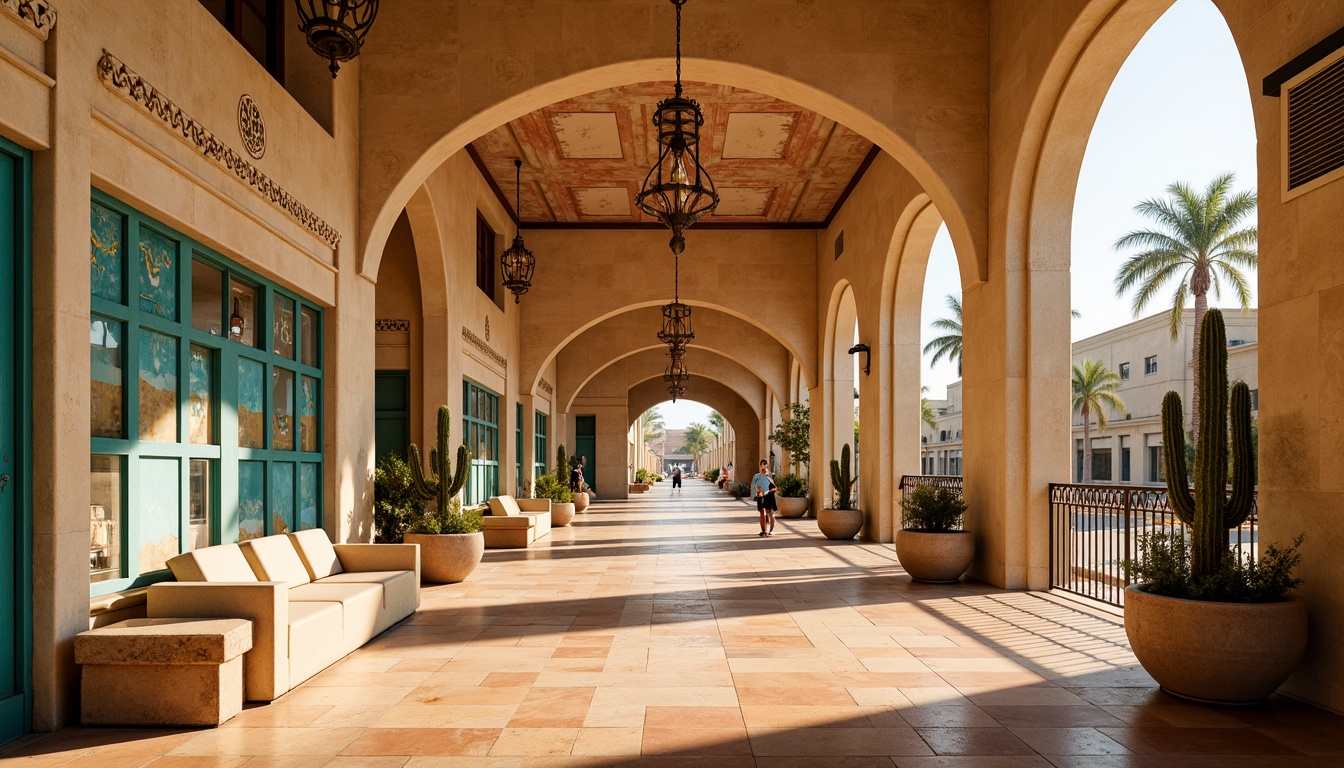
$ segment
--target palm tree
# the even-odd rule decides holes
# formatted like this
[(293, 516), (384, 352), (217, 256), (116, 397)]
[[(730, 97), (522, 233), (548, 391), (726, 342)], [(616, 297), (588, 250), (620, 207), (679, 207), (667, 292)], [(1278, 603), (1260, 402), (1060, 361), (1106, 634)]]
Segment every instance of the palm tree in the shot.
[(697, 422), (689, 425), (686, 431), (683, 445), (675, 452), (690, 454), (697, 458), (708, 450), (711, 444), (712, 431), (705, 425)]
[(1083, 360), (1082, 367), (1074, 363), (1072, 370), (1072, 394), (1073, 412), (1081, 414), (1083, 425), (1083, 482), (1090, 482), (1092, 478), (1091, 415), (1095, 413), (1099, 430), (1104, 430), (1108, 423), (1106, 410), (1107, 406), (1123, 414), (1127, 412), (1124, 403), (1115, 392), (1120, 387), (1122, 382), (1118, 374), (1107, 369), (1103, 361)]
[(719, 437), (723, 437), (725, 433), (725, 418), (716, 410), (711, 410), (708, 419), (709, 423), (713, 430)]
[(924, 396), (928, 391), (928, 387), (924, 385), (921, 389), (921, 420), (932, 429), (936, 428), (936, 423), (937, 413), (929, 398)]
[[(1231, 192), (1235, 174), (1227, 173), (1212, 180), (1202, 195), (1181, 181), (1167, 186), (1167, 198), (1141, 201), (1134, 210), (1155, 222), (1158, 228), (1132, 231), (1115, 243), (1116, 250), (1143, 249), (1123, 263), (1115, 279), (1117, 296), (1136, 289), (1131, 305), (1136, 318), (1164, 285), (1174, 278), (1179, 281), (1172, 297), (1171, 338), (1179, 336), (1186, 300), (1193, 294), (1195, 308), (1193, 350), (1193, 374), (1197, 382), (1200, 372), (1200, 327), (1208, 307), (1207, 294), (1211, 288), (1218, 299), (1225, 279), (1244, 310), (1250, 308), (1250, 283), (1241, 270), (1257, 267), (1257, 230), (1254, 225), (1243, 227), (1241, 222), (1255, 210), (1258, 201), (1254, 191)], [(1199, 435), (1200, 394), (1197, 387), (1192, 397), (1192, 429)]]
[(645, 443), (651, 443), (655, 442), (664, 436), (664, 429), (665, 423), (659, 410), (656, 406), (649, 409), (642, 414), (640, 420), (642, 430)]
[(924, 346), (923, 354), (934, 353), (929, 366), (936, 365), (943, 357), (956, 362), (959, 376), (961, 375), (962, 348), (963, 334), (963, 319), (961, 301), (950, 293), (945, 298), (952, 317), (936, 319), (931, 325), (935, 329), (946, 332), (944, 336), (937, 337)]

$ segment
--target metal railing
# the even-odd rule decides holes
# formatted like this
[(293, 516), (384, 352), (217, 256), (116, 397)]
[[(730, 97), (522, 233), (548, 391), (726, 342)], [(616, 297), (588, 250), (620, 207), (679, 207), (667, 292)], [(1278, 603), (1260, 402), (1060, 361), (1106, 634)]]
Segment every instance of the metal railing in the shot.
[(930, 486), (951, 488), (960, 494), (963, 490), (963, 478), (959, 475), (903, 475), (897, 488), (901, 491), (902, 499), (906, 498), (914, 488), (921, 486)]
[[(1131, 583), (1122, 565), (1137, 556), (1138, 536), (1149, 533), (1188, 536), (1189, 532), (1170, 509), (1166, 488), (1107, 485), (1051, 484), (1049, 488), (1050, 518), (1050, 587), (1118, 606), (1123, 605), (1124, 590)], [(1244, 524), (1229, 531), (1229, 543), (1235, 555), (1258, 557), (1257, 504), (1253, 501), (1252, 512)]]

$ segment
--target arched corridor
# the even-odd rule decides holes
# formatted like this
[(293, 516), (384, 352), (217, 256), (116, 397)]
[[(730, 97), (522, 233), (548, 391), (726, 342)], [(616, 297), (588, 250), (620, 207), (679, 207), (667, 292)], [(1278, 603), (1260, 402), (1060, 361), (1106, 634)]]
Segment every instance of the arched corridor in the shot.
[(548, 758), (558, 765), (592, 766), (685, 764), (734, 766), (825, 765), (866, 758), (865, 765), (919, 766), (939, 757), (972, 766), (1048, 760), (1055, 765), (1209, 759), (1235, 748), (1272, 764), (1307, 764), (1320, 729), (1344, 729), (1344, 720), (1281, 697), (1267, 707), (1282, 727), (1253, 729), (1256, 715), (1236, 709), (1217, 713), (1158, 692), (1132, 658), (1119, 619), (1038, 593), (1008, 592), (980, 585), (912, 585), (886, 545), (828, 543), (809, 520), (784, 520), (771, 539), (756, 538), (754, 510), (700, 480), (690, 480), (682, 495), (673, 495), (667, 482), (635, 500), (597, 504), (526, 552), (493, 551), (464, 584), (428, 587), (418, 614), (271, 705), (248, 709), (219, 730), (168, 732), (146, 740), (141, 732), (112, 729), (64, 731), (25, 745), (13, 754), (54, 762), (68, 756), (106, 765), (132, 747), (143, 761), (256, 759), (306, 762), (452, 758), (487, 767)]

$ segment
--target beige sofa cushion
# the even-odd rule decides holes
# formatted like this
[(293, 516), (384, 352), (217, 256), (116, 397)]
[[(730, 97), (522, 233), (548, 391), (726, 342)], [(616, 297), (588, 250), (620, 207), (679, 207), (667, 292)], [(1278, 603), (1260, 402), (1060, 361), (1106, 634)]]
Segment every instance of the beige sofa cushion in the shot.
[(260, 581), (237, 544), (225, 544), (188, 552), (169, 559), (166, 563), (178, 582), (218, 582), (251, 583)]
[(291, 589), (309, 583), (311, 579), (308, 572), (288, 536), (283, 534), (245, 541), (240, 547), (257, 578), (262, 581), (281, 582), (287, 583)]
[(291, 606), (305, 602), (339, 602), (343, 607), (343, 631), (327, 641), (339, 643), (345, 654), (360, 647), (378, 634), (377, 627), (381, 619), (384, 603), (382, 585), (366, 583), (324, 583), (303, 584), (290, 590), (289, 595)]
[(514, 498), (506, 495), (489, 498), (488, 503), (491, 516), (516, 516), (522, 514)]
[(343, 637), (343, 606), (337, 602), (309, 602), (291, 601), (289, 605), (288, 624), (288, 642), (289, 688), (294, 687), (321, 671), (345, 655)]
[(482, 529), (528, 529), (535, 528), (537, 524), (536, 516), (519, 514), (512, 516), (487, 516), (482, 519)]
[(329, 576), (342, 573), (344, 569), (324, 529), (316, 528), (288, 534), (292, 544), (306, 567), (311, 579), (315, 581)]
[(383, 591), (381, 612), (378, 624), (375, 628), (375, 634), (386, 630), (402, 619), (414, 613), (417, 607), (418, 591), (414, 571), (367, 571), (365, 572), (347, 572), (326, 578), (311, 586), (348, 583), (379, 585)]

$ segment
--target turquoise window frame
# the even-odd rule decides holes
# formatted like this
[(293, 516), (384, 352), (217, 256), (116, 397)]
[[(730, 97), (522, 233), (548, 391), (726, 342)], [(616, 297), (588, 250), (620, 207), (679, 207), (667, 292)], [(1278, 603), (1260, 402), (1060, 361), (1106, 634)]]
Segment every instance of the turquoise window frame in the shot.
[[(238, 542), (239, 526), (239, 462), (252, 461), (265, 463), (264, 509), (270, 510), (278, 465), (293, 464), (293, 514), (287, 524), (296, 531), (302, 514), (304, 465), (316, 466), (316, 524), (323, 526), (323, 310), (319, 305), (237, 264), (190, 237), (95, 188), (91, 200), (124, 216), (123, 304), (90, 294), (91, 313), (123, 324), (123, 437), (91, 437), (90, 454), (120, 457), (122, 473), (120, 535), (121, 577), (90, 583), (90, 596), (104, 595), (172, 578), (166, 568), (141, 573), (136, 560), (143, 542), (136, 513), (150, 493), (139, 486), (141, 463), (146, 459), (176, 459), (179, 463), (179, 551), (184, 551), (190, 532), (190, 462), (198, 458), (211, 462), (210, 544)], [(139, 347), (144, 330), (177, 339), (177, 442), (158, 442), (139, 439)], [(196, 260), (224, 273), (221, 300), (224, 314), (231, 311), (230, 286), (235, 280), (257, 288), (257, 304), (254, 314), (256, 348), (192, 327), (191, 275)], [(135, 294), (135, 250), (143, 227), (176, 241), (177, 319), (173, 321), (142, 310)], [(302, 452), (302, 434), (294, 428), (294, 450), (273, 449), (272, 383), (277, 368), (294, 372), (292, 418), (297, 427), (301, 419), (302, 376), (315, 379), (316, 451)], [(213, 444), (204, 445), (189, 442), (190, 350), (193, 345), (211, 349)], [(263, 365), (263, 422), (266, 426), (263, 449), (238, 447), (239, 360), (252, 360)], [(277, 296), (295, 302), (293, 359), (274, 353), (273, 334)], [(302, 309), (316, 312), (317, 327), (313, 331), (317, 366), (302, 364)], [(264, 514), (265, 535), (275, 533), (272, 515)]]
[(548, 450), (547, 446), (548, 432), (548, 417), (543, 411), (536, 411), (534, 415), (535, 433), (534, 478), (546, 474), (547, 470)]
[(516, 482), (518, 486), (518, 493), (521, 498), (523, 495), (523, 475), (522, 471), (523, 457), (523, 443), (524, 439), (523, 418), (524, 411), (521, 403), (515, 403), (515, 420), (516, 424), (515, 433), (515, 460)]
[(490, 497), (498, 495), (499, 483), (499, 416), (500, 394), (468, 379), (463, 379), (463, 441), (471, 455), (471, 469), (465, 490), (464, 504), (468, 506), (485, 503)]

